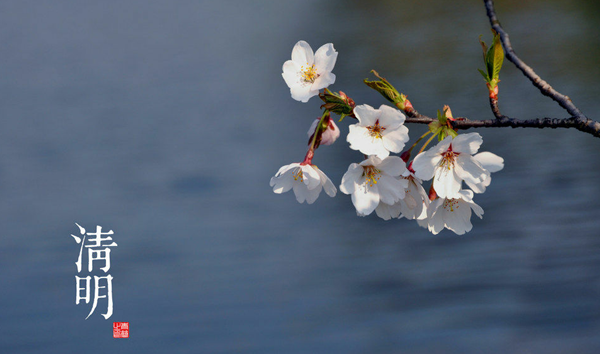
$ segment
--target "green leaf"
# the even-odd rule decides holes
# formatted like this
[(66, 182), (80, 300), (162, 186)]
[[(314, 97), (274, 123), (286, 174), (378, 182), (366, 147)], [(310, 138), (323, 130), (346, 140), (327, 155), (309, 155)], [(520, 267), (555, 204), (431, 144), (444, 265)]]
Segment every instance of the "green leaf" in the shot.
[(446, 136), (446, 131), (443, 129), (441, 129), (438, 134), (437, 139), (438, 137), (438, 141), (443, 141)]
[(482, 75), (485, 80), (485, 81), (489, 83), (490, 82), (490, 78), (488, 76), (483, 70), (479, 69), (478, 70), (481, 75)]
[(394, 86), (389, 83), (386, 79), (381, 77), (375, 70), (370, 71), (378, 78), (381, 80), (379, 81), (369, 81), (368, 79), (364, 79), (365, 84), (378, 92), (388, 100), (395, 104), (399, 103), (404, 104), (405, 97), (403, 98), (401, 94), (396, 90)]
[(437, 116), (438, 120), (442, 126), (447, 124), (447, 119), (445, 110), (443, 114), (442, 115), (438, 109), (437, 114)]
[(487, 83), (493, 87), (495, 87), (499, 81), (499, 75), (501, 68), (503, 64), (504, 56), (504, 52), (500, 38), (500, 36), (497, 32), (492, 29), (493, 36), (494, 35), (492, 44), (488, 49), (484, 42), (479, 38), (480, 43), (484, 52), (484, 61), (486, 65), (486, 71), (478, 69), (481, 75), (483, 76)]
[(501, 43), (499, 34), (495, 32), (493, 46), (494, 50), (494, 56), (493, 60), (492, 75), (491, 79), (499, 80), (499, 73), (503, 64), (504, 56), (504, 51)]
[(481, 39), (483, 35), (480, 35), (479, 38), (480, 45), (482, 46), (483, 54), (484, 62), (485, 60), (487, 51), (488, 51), (487, 45)]
[(428, 124), (428, 128), (431, 133), (437, 134), (438, 129), (441, 129), (441, 125), (440, 125), (439, 121), (434, 121)]
[(486, 55), (485, 60), (488, 77), (493, 80), (493, 73), (494, 63), (493, 63), (495, 55), (494, 56), (495, 47), (493, 44), (489, 49)]

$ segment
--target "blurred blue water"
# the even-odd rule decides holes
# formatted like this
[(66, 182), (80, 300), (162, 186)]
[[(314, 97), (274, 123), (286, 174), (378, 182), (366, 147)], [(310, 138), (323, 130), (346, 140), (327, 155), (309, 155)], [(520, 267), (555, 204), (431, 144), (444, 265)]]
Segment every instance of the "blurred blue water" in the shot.
[[(0, 216), (2, 231), (0, 266), (0, 348), (9, 353), (136, 350), (148, 353), (308, 353), (597, 353), (600, 349), (600, 224), (598, 140), (573, 130), (477, 130), (484, 138), (482, 149), (503, 156), (506, 164), (486, 193), (475, 197), (486, 213), (468, 235), (429, 234), (411, 222), (356, 217), (349, 196), (320, 197), (314, 205), (297, 204), (292, 194), (274, 195), (267, 183), (280, 166), (303, 158), (308, 125), (320, 112), (315, 98), (306, 105), (293, 101), (279, 73), (295, 42), (303, 38), (316, 47), (331, 41), (339, 52), (334, 90), (343, 90), (359, 102), (377, 106), (384, 101), (360, 82), (375, 68), (406, 93), (419, 111), (432, 115), (446, 103), (458, 115), (483, 120), (491, 117), (484, 86), (476, 68), (482, 67), (478, 36), (490, 37), (483, 6), (479, 2), (407, 1), (401, 2), (194, 2), (142, 1), (74, 2), (0, 1)], [(519, 55), (592, 117), (600, 110), (597, 24), (600, 12), (596, 3), (556, 1), (535, 3), (510, 1), (497, 4), (499, 15)], [(107, 322), (97, 313), (85, 321), (89, 307), (74, 304), (73, 280), (78, 247), (69, 235), (77, 232), (75, 221), (89, 229), (98, 224), (114, 231), (118, 247), (112, 251), (115, 313)], [(538, 93), (508, 62), (502, 74), (501, 107), (506, 114), (522, 118), (566, 116), (558, 106)], [(318, 150), (315, 162), (338, 184), (348, 165), (362, 157), (341, 141)], [(130, 321), (132, 338), (118, 341), (111, 337), (112, 321)], [(425, 128), (409, 126), (413, 138)], [(341, 123), (342, 137), (347, 133), (347, 123)]]

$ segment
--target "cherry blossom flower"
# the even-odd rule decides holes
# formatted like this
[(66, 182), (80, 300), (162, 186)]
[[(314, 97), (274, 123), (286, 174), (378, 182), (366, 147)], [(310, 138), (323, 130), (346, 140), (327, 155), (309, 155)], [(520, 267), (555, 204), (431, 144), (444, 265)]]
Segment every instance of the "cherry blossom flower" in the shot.
[(361, 105), (354, 108), (354, 113), (359, 122), (349, 126), (349, 133), (347, 137), (351, 149), (358, 150), (366, 155), (375, 155), (381, 159), (386, 158), (392, 152), (399, 153), (409, 139), (408, 134), (408, 128), (404, 125), (405, 117), (399, 110), (382, 104), (378, 110), (368, 105)]
[(466, 184), (476, 193), (481, 193), (485, 192), (486, 188), (491, 182), (491, 177), (490, 173), (497, 172), (504, 168), (503, 158), (489, 152), (481, 152), (473, 156), (474, 159), (481, 164), (484, 169), (487, 170), (486, 177), (482, 182), (478, 183), (474, 183), (469, 180), (465, 180)]
[(488, 152), (478, 154), (474, 157), (482, 143), (482, 137), (477, 133), (461, 134), (453, 139), (450, 135), (427, 151), (416, 156), (412, 163), (416, 177), (425, 180), (433, 179), (433, 186), (439, 198), (460, 198), (462, 180), (477, 193), (482, 193), (491, 181), (490, 173), (503, 169), (503, 159), (495, 154)]
[(305, 200), (310, 205), (316, 200), (323, 189), (330, 197), (334, 197), (337, 192), (336, 188), (328, 177), (319, 169), (315, 165), (296, 163), (291, 164), (281, 167), (275, 176), (271, 178), (270, 185), (275, 193), (280, 194), (288, 191), (293, 188), (294, 193), (298, 202), (302, 204)]
[(427, 191), (422, 186), (422, 181), (415, 177), (413, 173), (407, 171), (403, 177), (408, 181), (408, 185), (405, 198), (400, 200), (400, 206), (401, 214), (398, 218), (415, 219), (421, 219), (426, 218), (426, 210), (430, 203)]
[(318, 94), (320, 89), (325, 88), (334, 83), (336, 78), (332, 71), (335, 65), (338, 53), (334, 49), (333, 44), (329, 43), (322, 46), (313, 55), (313, 50), (307, 42), (303, 41), (299, 41), (294, 47), (292, 53), (292, 59), (284, 62), (282, 76), (290, 89), (292, 98), (298, 101), (306, 102), (312, 97)]
[(407, 181), (407, 186), (405, 190), (405, 197), (401, 199), (391, 206), (384, 203), (380, 203), (375, 210), (378, 216), (385, 220), (389, 220), (395, 218), (418, 219), (427, 219), (427, 213), (426, 211), (429, 204), (429, 199), (427, 193), (421, 184), (421, 180), (415, 177), (413, 173), (408, 170), (407, 169), (399, 179), (403, 179)]
[(350, 194), (353, 203), (359, 216), (365, 216), (371, 214), (381, 202), (389, 205), (393, 205), (405, 196), (405, 190), (407, 187), (407, 181), (397, 179), (406, 169), (404, 161), (396, 156), (389, 156), (382, 160), (373, 154), (368, 158), (359, 164), (354, 163), (349, 166), (348, 171), (344, 174), (340, 187), (340, 191), (346, 194)]
[[(333, 144), (340, 134), (340, 130), (334, 122), (334, 120), (329, 117), (328, 124), (328, 128), (322, 133), (321, 138), (320, 145), (329, 145)], [(307, 133), (310, 141), (321, 118), (317, 118), (312, 124)]]
[(401, 212), (400, 206), (400, 202), (396, 202), (395, 204), (391, 205), (386, 204), (382, 202), (381, 201), (375, 209), (376, 215), (385, 220), (390, 220), (396, 218), (398, 218)]
[(428, 230), (434, 234), (437, 234), (445, 228), (449, 229), (459, 235), (469, 232), (472, 228), (471, 219), (471, 210), (481, 219), (484, 213), (483, 209), (472, 200), (474, 193), (470, 190), (460, 190), (457, 198), (445, 199), (447, 198), (438, 198), (431, 202), (428, 209)]

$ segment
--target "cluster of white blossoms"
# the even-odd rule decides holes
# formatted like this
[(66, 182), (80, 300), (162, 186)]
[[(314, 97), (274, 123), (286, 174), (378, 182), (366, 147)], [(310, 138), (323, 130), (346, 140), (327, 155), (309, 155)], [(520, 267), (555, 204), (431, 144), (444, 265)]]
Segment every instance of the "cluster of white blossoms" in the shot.
[[(352, 163), (341, 179), (340, 192), (350, 195), (358, 216), (365, 216), (374, 213), (385, 220), (403, 218), (414, 220), (434, 234), (446, 228), (460, 235), (472, 230), (471, 217), (473, 211), (480, 219), (483, 214), (482, 208), (473, 201), (474, 193), (483, 193), (491, 183), (491, 173), (503, 169), (503, 158), (489, 152), (477, 153), (483, 141), (479, 133), (438, 135), (442, 140), (428, 151), (423, 151), (429, 140), (413, 160), (407, 165), (412, 150), (421, 139), (399, 157), (390, 154), (401, 153), (409, 139), (408, 128), (404, 125), (406, 118), (402, 111), (383, 104), (377, 109), (365, 104), (356, 106), (344, 93), (335, 94), (325, 88), (335, 82), (335, 75), (331, 73), (338, 56), (331, 43), (321, 46), (314, 55), (308, 43), (301, 41), (294, 46), (291, 60), (284, 63), (282, 75), (290, 89), (292, 98), (305, 102), (317, 94), (326, 102), (324, 115), (313, 122), (308, 131), (309, 148), (303, 161), (282, 166), (270, 182), (274, 192), (279, 194), (293, 189), (297, 202), (312, 204), (323, 190), (333, 198), (338, 190), (326, 175), (312, 163), (314, 152), (319, 145), (332, 145), (341, 134), (330, 115), (330, 111), (340, 114), (335, 108), (344, 107), (342, 118), (349, 115), (359, 122), (349, 126), (349, 132), (346, 139), (351, 149), (359, 151), (366, 157), (359, 163)], [(421, 183), (433, 179), (430, 190), (426, 191)], [(429, 132), (434, 136), (442, 130)], [(463, 180), (466, 185), (469, 189), (463, 189)]]

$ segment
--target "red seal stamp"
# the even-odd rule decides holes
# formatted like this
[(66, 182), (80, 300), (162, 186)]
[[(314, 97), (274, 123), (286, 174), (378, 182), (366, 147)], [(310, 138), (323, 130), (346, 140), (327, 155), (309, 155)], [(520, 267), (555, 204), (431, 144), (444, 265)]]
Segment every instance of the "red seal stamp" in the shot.
[(116, 338), (129, 338), (129, 322), (113, 322), (113, 337)]

